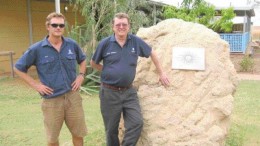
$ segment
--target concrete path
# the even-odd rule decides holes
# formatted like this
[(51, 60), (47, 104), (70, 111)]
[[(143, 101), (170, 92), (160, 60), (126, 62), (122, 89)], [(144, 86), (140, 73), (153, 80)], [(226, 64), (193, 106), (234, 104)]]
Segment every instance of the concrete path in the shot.
[(260, 80), (260, 74), (256, 74), (246, 73), (238, 73), (238, 78), (241, 80)]

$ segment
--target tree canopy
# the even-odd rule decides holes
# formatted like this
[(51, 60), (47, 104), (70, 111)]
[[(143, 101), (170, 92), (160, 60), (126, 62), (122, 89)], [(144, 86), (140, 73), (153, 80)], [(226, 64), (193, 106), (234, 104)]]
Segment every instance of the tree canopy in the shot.
[(203, 0), (184, 0), (182, 3), (180, 8), (178, 8), (174, 6), (165, 6), (163, 9), (163, 15), (166, 19), (171, 18), (183, 19), (184, 21), (188, 21), (202, 24), (215, 31), (216, 32), (231, 32), (233, 24), (232, 20), (235, 16), (235, 14), (233, 8), (231, 7), (227, 9), (224, 9), (220, 11), (220, 16), (216, 17), (217, 10), (216, 12), (215, 9), (216, 8)]

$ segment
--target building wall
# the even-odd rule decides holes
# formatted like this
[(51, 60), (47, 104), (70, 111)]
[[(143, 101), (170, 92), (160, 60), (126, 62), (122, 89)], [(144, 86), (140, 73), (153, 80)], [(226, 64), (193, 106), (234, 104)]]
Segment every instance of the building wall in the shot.
[(260, 26), (253, 26), (252, 29), (252, 40), (255, 41), (260, 41)]
[[(0, 53), (4, 51), (14, 51), (15, 53), (14, 57), (14, 64), (28, 48), (30, 46), (29, 27), (27, 9), (27, 0), (0, 0), (0, 42), (1, 46), (0, 49)], [(50, 13), (55, 11), (55, 2), (31, 0), (31, 8), (28, 9), (31, 11), (32, 21), (32, 27), (33, 43), (43, 39), (47, 34), (46, 30), (45, 25), (46, 16)], [(61, 3), (61, 11), (65, 16), (69, 25), (75, 24), (75, 14), (78, 18), (79, 24), (83, 22), (83, 18), (78, 15), (80, 14), (73, 12), (72, 7), (65, 3)], [(0, 56), (0, 75), (7, 73), (11, 71), (10, 62), (9, 56)], [(64, 10), (64, 5), (68, 5), (68, 10), (66, 13)]]
[[(27, 30), (28, 24), (27, 26), (26, 4), (26, 0), (0, 0), (0, 45), (1, 43), (0, 51), (11, 51), (11, 50), (21, 54), (21, 50), (27, 47), (29, 43), (29, 42), (27, 38), (29, 34)], [(10, 69), (9, 56), (0, 56), (0, 74), (4, 72), (10, 71)], [(17, 55), (14, 56), (17, 57)]]

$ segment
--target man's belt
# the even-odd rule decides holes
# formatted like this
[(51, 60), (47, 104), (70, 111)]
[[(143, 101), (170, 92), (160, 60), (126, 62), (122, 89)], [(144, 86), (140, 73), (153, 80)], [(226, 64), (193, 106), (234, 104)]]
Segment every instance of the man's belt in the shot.
[(132, 87), (132, 85), (125, 87), (121, 87), (113, 86), (108, 84), (102, 83), (102, 87), (103, 86), (110, 89), (118, 91), (121, 91), (126, 90)]

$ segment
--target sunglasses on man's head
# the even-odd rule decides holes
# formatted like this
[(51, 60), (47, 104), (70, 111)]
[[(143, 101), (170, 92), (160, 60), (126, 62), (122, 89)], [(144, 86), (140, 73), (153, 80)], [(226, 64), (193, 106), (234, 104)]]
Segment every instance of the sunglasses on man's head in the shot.
[(65, 26), (65, 24), (59, 24), (54, 23), (50, 24), (53, 28), (57, 28), (59, 25), (60, 28), (64, 28)]

